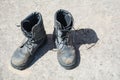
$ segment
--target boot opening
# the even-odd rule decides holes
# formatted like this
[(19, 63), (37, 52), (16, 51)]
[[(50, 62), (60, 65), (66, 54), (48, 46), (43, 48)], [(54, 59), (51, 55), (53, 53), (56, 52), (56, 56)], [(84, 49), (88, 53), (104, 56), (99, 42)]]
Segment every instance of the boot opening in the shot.
[(68, 13), (62, 10), (61, 10), (57, 12), (56, 17), (59, 22), (60, 22), (63, 27), (65, 27), (69, 25), (70, 22), (71, 24), (71, 18), (68, 14)]
[(22, 27), (28, 32), (32, 32), (31, 31), (34, 25), (38, 23), (39, 20), (38, 16), (39, 18), (39, 14), (35, 13), (33, 13), (26, 18), (26, 19), (21, 22)]

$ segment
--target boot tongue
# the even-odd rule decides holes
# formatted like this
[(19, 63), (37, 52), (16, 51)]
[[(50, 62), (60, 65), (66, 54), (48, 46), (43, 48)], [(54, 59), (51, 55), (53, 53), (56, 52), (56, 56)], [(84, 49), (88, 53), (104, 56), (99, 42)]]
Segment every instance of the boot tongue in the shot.
[(72, 20), (70, 15), (68, 14), (64, 14), (64, 18), (66, 23), (66, 26), (62, 25), (61, 24), (62, 29), (70, 31), (68, 30), (70, 30), (72, 26), (71, 27)]
[(65, 15), (65, 19), (67, 26), (65, 28), (69, 27), (71, 23), (71, 17), (69, 15)]
[(64, 37), (67, 33), (68, 32), (69, 32), (72, 26), (70, 25), (72, 21), (71, 18), (72, 17), (68, 14), (65, 14), (64, 20), (65, 19), (67, 25), (65, 26), (61, 25), (61, 26), (63, 30), (62, 33), (63, 31), (63, 35)]

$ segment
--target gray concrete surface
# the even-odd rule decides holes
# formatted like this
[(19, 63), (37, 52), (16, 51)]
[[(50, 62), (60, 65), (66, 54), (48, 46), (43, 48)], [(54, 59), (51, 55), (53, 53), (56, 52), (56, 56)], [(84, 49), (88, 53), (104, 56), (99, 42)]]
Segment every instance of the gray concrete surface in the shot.
[[(0, 0), (0, 80), (120, 80), (120, 0)], [(28, 69), (21, 71), (15, 69), (11, 67), (10, 62), (11, 57), (16, 48), (18, 47), (24, 38), (23, 34), (20, 30), (20, 28), (16, 27), (16, 24), (20, 24), (20, 21), (32, 12), (36, 11), (41, 12), (41, 13), (43, 17), (45, 27), (47, 34), (52, 34), (53, 30), (54, 20), (54, 15), (57, 10), (62, 8), (67, 10), (71, 12), (73, 16), (75, 21), (74, 26), (77, 29), (85, 29), (89, 28), (93, 30), (98, 35), (96, 36), (100, 39), (95, 43), (85, 44), (80, 45), (79, 49), (80, 53), (80, 62), (79, 66), (72, 70), (66, 70), (60, 66), (58, 62), (57, 61), (57, 55), (55, 50), (49, 50), (53, 48), (51, 48), (52, 42), (49, 42), (48, 46), (45, 47), (47, 48), (43, 48), (41, 52), (42, 52), (46, 53), (40, 58), (32, 65)], [(84, 31), (83, 34), (84, 36)], [(86, 38), (88, 37), (83, 37)]]

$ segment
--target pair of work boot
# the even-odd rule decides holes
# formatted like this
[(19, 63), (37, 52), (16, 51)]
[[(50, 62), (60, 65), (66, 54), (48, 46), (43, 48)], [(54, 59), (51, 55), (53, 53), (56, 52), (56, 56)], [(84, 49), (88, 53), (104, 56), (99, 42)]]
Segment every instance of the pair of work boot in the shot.
[[(46, 31), (45, 31), (43, 23), (42, 16), (40, 13), (36, 12), (34, 12), (28, 16), (23, 20), (21, 22), (21, 29), (26, 38), (27, 38), (23, 43), (14, 53), (11, 59), (11, 65), (15, 68), (21, 70), (25, 69), (26, 68), (31, 64), (34, 59), (36, 55), (36, 50), (41, 48), (46, 43), (47, 39)], [(62, 67), (63, 66), (66, 69), (72, 69), (76, 66), (77, 58), (76, 52), (75, 48), (73, 44), (73, 38), (70, 38), (70, 32), (73, 26), (73, 18), (70, 12), (66, 11), (67, 10), (59, 9), (55, 14), (54, 23), (53, 40), (57, 49), (58, 49), (57, 55), (58, 61)]]

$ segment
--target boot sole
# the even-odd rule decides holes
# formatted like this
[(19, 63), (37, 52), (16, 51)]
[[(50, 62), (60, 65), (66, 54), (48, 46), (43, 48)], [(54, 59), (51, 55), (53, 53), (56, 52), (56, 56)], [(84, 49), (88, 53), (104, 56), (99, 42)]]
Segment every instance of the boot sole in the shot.
[[(17, 66), (13, 64), (12, 65), (12, 61), (11, 64), (14, 68), (19, 70), (23, 70), (29, 67), (32, 62), (35, 58), (36, 54), (35, 54), (34, 54), (30, 56), (27, 62), (27, 64), (26, 62), (24, 66)], [(35, 53), (36, 53), (37, 50), (41, 47), (45, 45), (47, 41), (47, 36), (46, 38), (42, 44), (36, 49)]]

